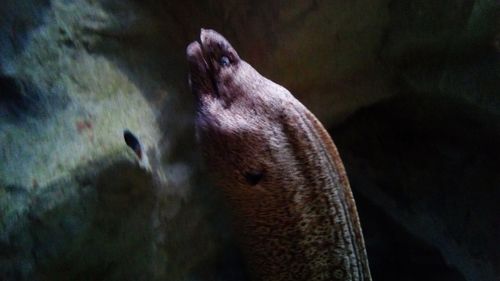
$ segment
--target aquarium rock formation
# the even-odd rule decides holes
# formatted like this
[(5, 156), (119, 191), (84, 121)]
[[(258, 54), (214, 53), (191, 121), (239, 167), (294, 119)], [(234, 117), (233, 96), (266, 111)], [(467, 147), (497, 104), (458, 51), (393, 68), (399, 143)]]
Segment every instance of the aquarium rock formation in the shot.
[[(193, 131), (194, 99), (188, 88), (185, 49), (202, 27), (217, 29), (234, 44), (240, 55), (265, 76), (287, 87), (328, 127), (344, 161), (358, 205), (374, 280), (448, 280), (489, 281), (500, 275), (498, 205), (500, 178), (497, 165), (500, 159), (499, 76), (500, 30), (496, 0), (462, 1), (288, 1), (201, 1), (63, 0), (23, 1), (5, 0), (0, 7), (0, 280), (248, 280), (227, 210), (205, 173)], [(129, 148), (124, 138), (124, 131), (130, 132), (137, 142)]]

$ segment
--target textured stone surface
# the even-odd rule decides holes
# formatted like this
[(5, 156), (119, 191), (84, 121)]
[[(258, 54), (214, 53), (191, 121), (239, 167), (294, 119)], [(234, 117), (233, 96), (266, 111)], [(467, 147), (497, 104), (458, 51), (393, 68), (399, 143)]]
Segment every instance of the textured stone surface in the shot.
[[(400, 1), (238, 1), (164, 1), (70, 0), (22, 1), (6, 0), (0, 6), (0, 280), (174, 280), (244, 280), (244, 271), (224, 208), (203, 174), (192, 128), (193, 100), (186, 86), (185, 45), (198, 36), (200, 27), (214, 28), (226, 36), (245, 59), (266, 76), (288, 88), (330, 127), (344, 159), (355, 193), (359, 194), (361, 220), (366, 221), (367, 243), (375, 280), (400, 280), (419, 271), (422, 280), (493, 280), (500, 269), (496, 238), (500, 235), (496, 221), (499, 178), (497, 174), (499, 131), (499, 38), (498, 5), (494, 0)], [(139, 164), (133, 152), (125, 145), (122, 134), (125, 127), (138, 136), (148, 156)], [(407, 244), (409, 254), (401, 250)], [(398, 239), (387, 239), (397, 233)]]

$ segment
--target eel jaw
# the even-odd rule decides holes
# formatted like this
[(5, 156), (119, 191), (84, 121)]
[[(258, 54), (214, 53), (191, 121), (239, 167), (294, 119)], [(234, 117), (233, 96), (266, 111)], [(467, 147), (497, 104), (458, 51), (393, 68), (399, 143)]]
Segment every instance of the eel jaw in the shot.
[(199, 42), (195, 41), (188, 45), (186, 52), (187, 54), (187, 59), (189, 66), (189, 82), (192, 92), (198, 97), (202, 95), (209, 94), (213, 91), (213, 87), (211, 81), (211, 74), (207, 63), (204, 57), (201, 45)]
[(207, 39), (211, 36), (210, 31), (202, 28), (200, 32), (200, 36), (197, 41), (194, 41), (189, 44), (186, 50), (187, 59), (189, 66), (189, 85), (193, 93), (199, 99), (207, 96), (218, 97), (218, 91), (213, 68), (211, 65), (210, 57), (210, 53), (207, 49), (210, 44), (208, 44)]

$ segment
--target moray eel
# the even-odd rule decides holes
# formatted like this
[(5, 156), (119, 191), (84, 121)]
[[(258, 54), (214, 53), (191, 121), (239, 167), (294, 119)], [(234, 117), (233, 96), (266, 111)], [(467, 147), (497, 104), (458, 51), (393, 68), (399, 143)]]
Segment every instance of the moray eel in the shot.
[(371, 280), (366, 251), (356, 207), (343, 165), (332, 139), (317, 118), (286, 89), (262, 76), (251, 66), (240, 58), (235, 50), (226, 39), (215, 31), (202, 29), (199, 41), (192, 42), (186, 49), (190, 75), (190, 86), (197, 99), (196, 133), (209, 170), (217, 185), (222, 191), (233, 214), (235, 225), (251, 279), (263, 281), (318, 281), (322, 280), (365, 281)]

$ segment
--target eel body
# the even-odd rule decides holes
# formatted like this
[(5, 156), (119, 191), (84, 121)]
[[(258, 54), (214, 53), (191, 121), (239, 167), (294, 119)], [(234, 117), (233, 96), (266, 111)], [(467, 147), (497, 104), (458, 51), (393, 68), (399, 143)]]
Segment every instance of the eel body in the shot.
[(367, 256), (357, 211), (344, 168), (336, 148), (328, 133), (311, 112), (307, 109), (284, 88), (262, 76), (239, 56), (227, 40), (215, 31), (201, 29), (200, 40), (190, 44), (187, 49), (187, 56), (190, 72), (190, 85), (197, 101), (196, 132), (208, 167), (217, 185), (223, 192), (232, 211), (247, 264), (252, 280), (269, 281), (318, 281), (322, 280), (365, 281), (371, 280)]

